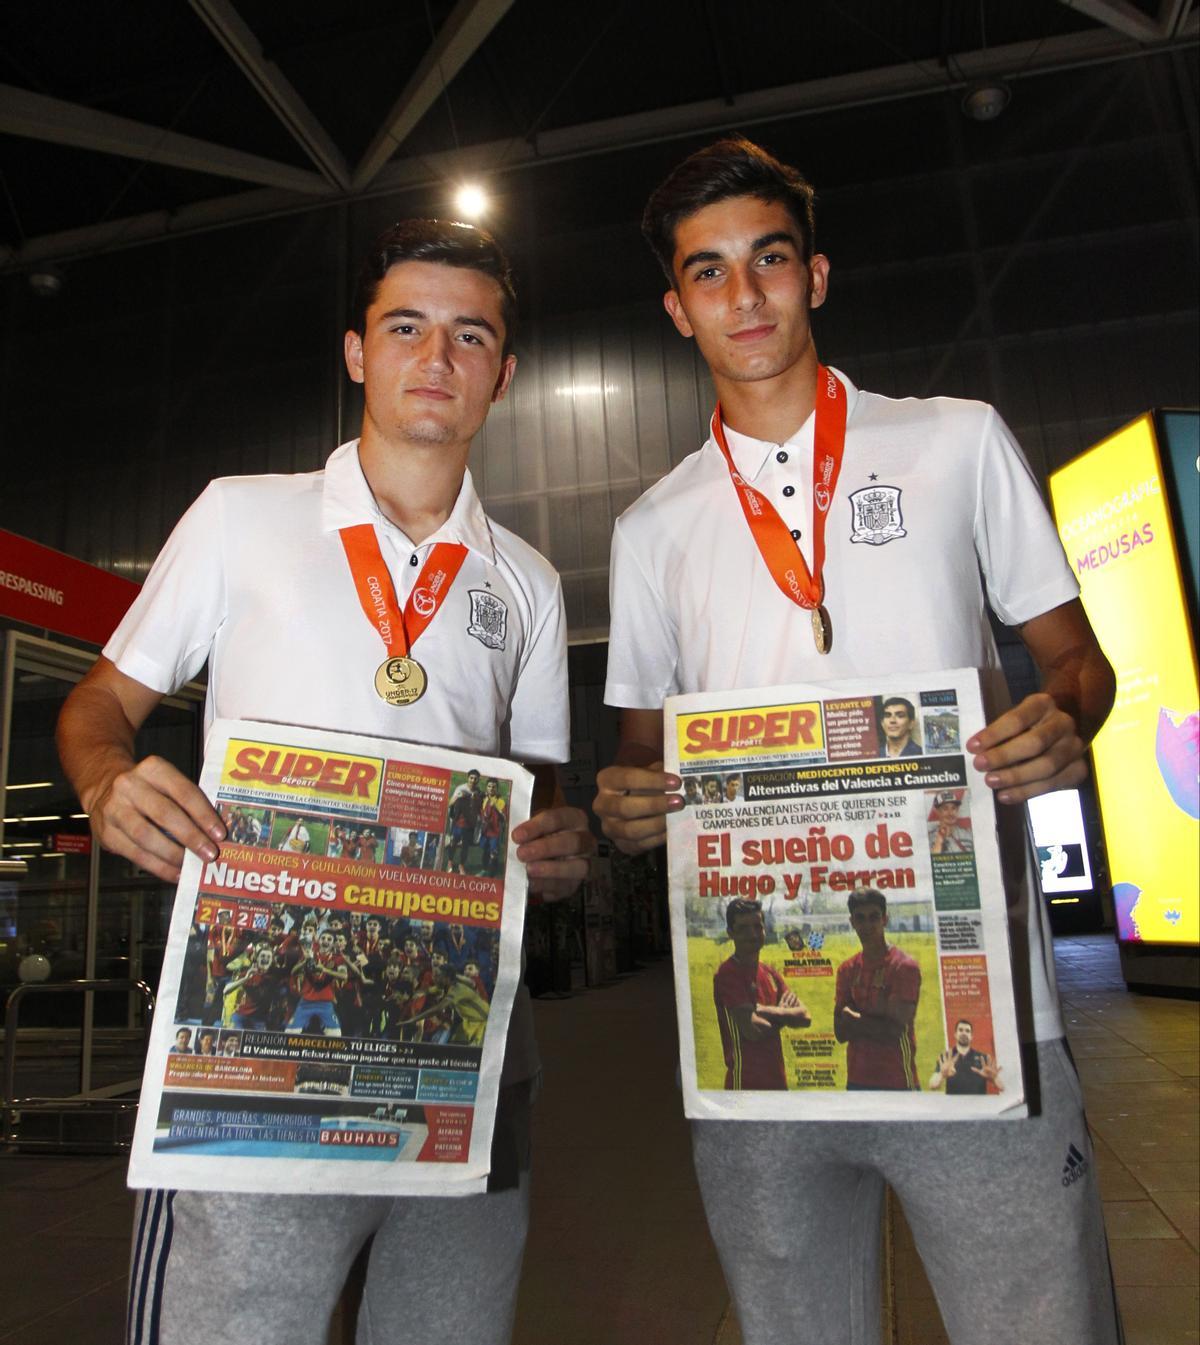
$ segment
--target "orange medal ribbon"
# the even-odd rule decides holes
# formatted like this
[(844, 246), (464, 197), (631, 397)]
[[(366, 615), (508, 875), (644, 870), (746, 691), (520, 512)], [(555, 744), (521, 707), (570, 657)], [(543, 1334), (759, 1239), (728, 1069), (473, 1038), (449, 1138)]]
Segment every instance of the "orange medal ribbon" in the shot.
[(411, 657), (411, 649), (433, 619), (445, 599), (467, 555), (466, 545), (440, 542), (433, 546), (401, 614), (393, 582), (380, 549), (374, 525), (363, 524), (338, 530), (363, 612), (378, 632), (388, 655), (375, 674), (376, 691), (390, 704), (400, 706), (412, 703), (424, 693), (426, 682), (425, 670)]
[(720, 403), (715, 409), (711, 429), (713, 439), (724, 456), (744, 514), (759, 551), (777, 587), (793, 603), (813, 613), (814, 636), (819, 653), (827, 653), (832, 639), (829, 616), (823, 606), (826, 520), (841, 469), (846, 435), (847, 401), (844, 386), (827, 368), (818, 364), (814, 435), (812, 486), (813, 563), (811, 571), (791, 532), (769, 499), (748, 482), (737, 470), (724, 433)]

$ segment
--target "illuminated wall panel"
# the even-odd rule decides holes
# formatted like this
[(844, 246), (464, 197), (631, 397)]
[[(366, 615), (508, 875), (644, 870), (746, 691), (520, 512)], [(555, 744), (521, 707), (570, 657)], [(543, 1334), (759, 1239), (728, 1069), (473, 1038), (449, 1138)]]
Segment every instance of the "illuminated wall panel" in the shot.
[(1111, 716), (1092, 746), (1120, 939), (1190, 945), (1200, 940), (1200, 778), (1198, 772), (1200, 721), (1195, 650), (1152, 417), (1147, 413), (1050, 476), (1050, 489), (1060, 535), (1080, 582), (1087, 614), (1117, 675), (1117, 700)]

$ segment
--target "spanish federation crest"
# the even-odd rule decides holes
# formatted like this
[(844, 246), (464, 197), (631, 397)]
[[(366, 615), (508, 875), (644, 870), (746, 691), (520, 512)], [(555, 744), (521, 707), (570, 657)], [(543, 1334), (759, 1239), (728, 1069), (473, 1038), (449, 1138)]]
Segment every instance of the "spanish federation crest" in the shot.
[(479, 640), (489, 649), (504, 650), (507, 626), (507, 605), (490, 591), (470, 589), (471, 611), (468, 633)]
[(876, 546), (906, 536), (900, 505), (901, 488), (889, 486), (872, 485), (852, 493), (849, 497), (853, 512), (853, 528), (850, 539), (854, 543), (865, 543)]

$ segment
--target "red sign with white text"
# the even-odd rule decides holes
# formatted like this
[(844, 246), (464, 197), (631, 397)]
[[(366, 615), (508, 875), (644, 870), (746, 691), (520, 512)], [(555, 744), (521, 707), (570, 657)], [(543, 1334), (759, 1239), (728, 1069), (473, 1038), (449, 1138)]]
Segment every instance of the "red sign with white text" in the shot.
[(0, 616), (103, 646), (139, 592), (138, 584), (12, 533), (0, 529)]
[(91, 851), (91, 835), (86, 833), (54, 833), (52, 837), (52, 849), (58, 853), (67, 854), (89, 855)]

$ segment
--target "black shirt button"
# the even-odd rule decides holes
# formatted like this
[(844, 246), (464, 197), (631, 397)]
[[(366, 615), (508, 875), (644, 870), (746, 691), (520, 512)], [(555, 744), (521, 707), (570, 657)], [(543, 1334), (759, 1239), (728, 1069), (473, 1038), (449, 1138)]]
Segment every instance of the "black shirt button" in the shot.
[(798, 529), (791, 529), (791, 535), (794, 540), (799, 540), (801, 536), (801, 531)]
[(414, 552), (411, 556), (409, 562), (411, 566), (416, 567), (419, 562), (417, 553)]
[(792, 497), (795, 493), (795, 488), (790, 485), (784, 486), (782, 492), (785, 497)]
[(777, 462), (782, 464), (788, 462), (788, 453), (782, 449), (777, 452), (776, 457)]

